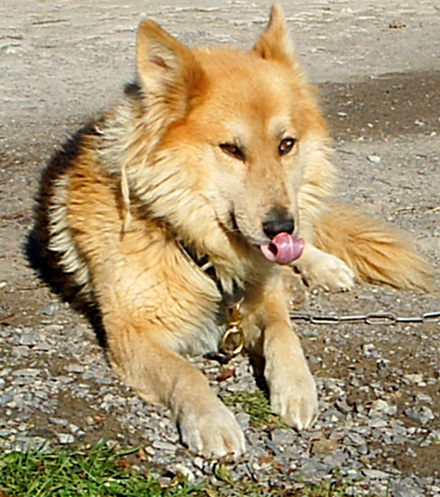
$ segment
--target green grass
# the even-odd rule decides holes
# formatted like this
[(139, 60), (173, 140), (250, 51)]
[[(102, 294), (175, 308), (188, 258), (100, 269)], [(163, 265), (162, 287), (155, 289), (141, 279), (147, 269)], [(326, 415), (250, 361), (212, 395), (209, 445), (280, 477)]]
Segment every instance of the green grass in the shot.
[(306, 483), (300, 485), (290, 476), (278, 475), (288, 488), (268, 488), (246, 479), (234, 480), (227, 464), (219, 463), (216, 467), (210, 484), (189, 485), (186, 481), (175, 479), (167, 486), (161, 485), (156, 477), (150, 472), (144, 474), (134, 470), (129, 461), (135, 457), (138, 447), (121, 452), (102, 443), (88, 450), (78, 449), (54, 449), (46, 451), (6, 452), (0, 449), (0, 497), (229, 497), (351, 497), (350, 484), (336, 475), (331, 483), (310, 484)]
[(176, 482), (174, 486), (163, 488), (152, 474), (143, 475), (132, 470), (125, 457), (138, 449), (133, 449), (123, 452), (118, 452), (104, 444), (99, 444), (88, 451), (74, 449), (49, 452), (43, 451), (30, 451), (26, 453), (16, 452), (6, 453), (0, 451), (0, 497), (3, 497), (1, 490), (9, 497), (109, 497), (113, 496), (126, 497), (136, 496), (161, 497), (178, 497), (190, 496), (194, 497), (204, 495), (198, 486), (192, 487), (183, 482)]
[(248, 392), (239, 391), (241, 392), (232, 392), (222, 393), (221, 396), (226, 405), (233, 407), (239, 405), (250, 417), (250, 424), (254, 427), (260, 429), (268, 427), (271, 428), (288, 428), (288, 426), (280, 421), (279, 417), (271, 411), (270, 405), (268, 400), (262, 391)]

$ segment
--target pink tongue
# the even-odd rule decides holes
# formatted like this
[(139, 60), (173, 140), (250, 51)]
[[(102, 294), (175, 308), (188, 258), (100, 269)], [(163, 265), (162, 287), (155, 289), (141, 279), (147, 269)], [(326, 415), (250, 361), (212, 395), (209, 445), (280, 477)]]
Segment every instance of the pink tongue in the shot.
[(305, 243), (303, 239), (296, 238), (286, 232), (282, 232), (275, 236), (270, 243), (261, 245), (260, 248), (265, 258), (272, 262), (275, 262), (279, 264), (288, 264), (299, 258), (303, 251)]

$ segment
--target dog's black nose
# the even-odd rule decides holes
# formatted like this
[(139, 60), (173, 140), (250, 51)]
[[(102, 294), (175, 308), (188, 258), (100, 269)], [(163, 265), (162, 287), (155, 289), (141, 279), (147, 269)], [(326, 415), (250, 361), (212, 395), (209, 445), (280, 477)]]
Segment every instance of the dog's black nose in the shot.
[(291, 234), (293, 233), (295, 227), (293, 218), (290, 214), (283, 210), (284, 211), (275, 211), (269, 214), (266, 219), (263, 223), (263, 231), (270, 239), (274, 238), (278, 234), (284, 232)]

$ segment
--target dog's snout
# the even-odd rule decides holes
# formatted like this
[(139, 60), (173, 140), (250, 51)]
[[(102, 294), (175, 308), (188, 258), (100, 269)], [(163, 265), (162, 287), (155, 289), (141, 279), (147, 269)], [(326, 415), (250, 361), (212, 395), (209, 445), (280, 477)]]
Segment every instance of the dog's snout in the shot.
[(295, 228), (294, 220), (292, 216), (287, 211), (281, 210), (283, 211), (276, 211), (272, 212), (268, 215), (263, 223), (263, 230), (266, 235), (271, 239), (275, 237), (278, 233), (286, 232), (292, 234)]

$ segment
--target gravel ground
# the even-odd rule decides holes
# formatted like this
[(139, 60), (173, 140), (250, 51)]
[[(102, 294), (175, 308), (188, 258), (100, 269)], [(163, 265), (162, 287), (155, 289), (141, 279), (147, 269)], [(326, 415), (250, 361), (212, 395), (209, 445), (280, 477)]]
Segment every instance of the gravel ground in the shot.
[[(240, 402), (235, 403), (234, 409), (246, 436), (249, 452), (243, 459), (228, 468), (233, 479), (249, 478), (263, 485), (293, 485), (301, 478), (313, 482), (334, 479), (337, 474), (353, 482), (360, 496), (363, 491), (385, 496), (388, 486), (396, 497), (440, 495), (438, 399), (440, 372), (438, 361), (438, 324), (401, 326), (397, 336), (378, 325), (351, 325), (327, 326), (323, 335), (321, 325), (299, 325), (318, 382), (321, 415), (312, 430), (300, 434), (279, 424), (274, 418), (255, 424)], [(0, 436), (4, 447), (24, 450), (30, 446), (50, 446), (91, 443), (104, 436), (124, 447), (140, 444), (146, 447), (141, 467), (154, 467), (165, 483), (182, 473), (197, 481), (214, 476), (215, 463), (192, 455), (179, 445), (177, 432), (166, 412), (145, 404), (120, 382), (103, 360), (103, 352), (87, 322), (74, 323), (63, 317), (71, 311), (64, 305), (55, 301), (41, 309), (40, 326), (4, 326), (0, 334), (1, 346), (5, 351), (1, 358), (0, 387)], [(198, 358), (195, 362), (208, 376), (214, 389), (225, 399), (260, 391), (247, 357), (238, 357), (225, 367), (212, 360)], [(364, 307), (386, 309), (391, 297), (404, 315), (412, 308), (410, 294), (401, 299), (392, 291), (364, 288), (354, 291), (355, 309)], [(321, 295), (313, 295), (306, 308), (316, 315), (330, 314), (337, 308), (346, 313), (354, 308), (346, 297), (339, 295), (323, 300)], [(427, 309), (432, 303), (430, 297), (424, 297)], [(426, 462), (414, 471), (420, 458)]]
[[(104, 437), (122, 446), (146, 446), (135, 464), (155, 469), (165, 483), (178, 473), (195, 480), (215, 479), (216, 463), (193, 456), (178, 443), (178, 434), (166, 411), (143, 403), (110, 370), (90, 322), (51, 292), (31, 268), (24, 249), (32, 224), (32, 210), (39, 174), (56, 146), (92, 113), (117, 96), (121, 84), (132, 77), (134, 36), (138, 21), (145, 16), (146, 2), (84, 2), (23, 0), (18, 3), (6, 0), (0, 6), (0, 60), (4, 69), (0, 84), (5, 98), (0, 109), (0, 227), (1, 231), (0, 274), (0, 444), (8, 449), (93, 443)], [(374, 493), (396, 497), (440, 497), (440, 391), (439, 322), (386, 326), (366, 323), (317, 325), (300, 322), (296, 323), (319, 386), (321, 415), (312, 430), (300, 434), (281, 425), (272, 417), (258, 423), (245, 411), (247, 397), (259, 399), (259, 381), (245, 355), (234, 359), (226, 368), (207, 357), (194, 360), (208, 376), (214, 389), (232, 405), (247, 437), (248, 455), (228, 468), (232, 479), (248, 478), (263, 485), (301, 486), (300, 477), (307, 481), (324, 481), (342, 477), (353, 482), (352, 495)], [(435, 1), (376, 2), (364, 0), (300, 1), (285, 6), (288, 22), (308, 71), (321, 88), (325, 111), (335, 132), (335, 160), (342, 170), (341, 199), (363, 204), (368, 211), (398, 224), (429, 258), (437, 272), (440, 265), (439, 191), (440, 141), (439, 9)], [(230, 42), (241, 47), (250, 45), (267, 18), (267, 3), (232, 1), (219, 8), (211, 1), (161, 3), (155, 0), (148, 3), (148, 14), (189, 44)], [(360, 285), (348, 295), (313, 294), (299, 310), (317, 315), (393, 312), (401, 316), (416, 316), (440, 310), (440, 297)]]

